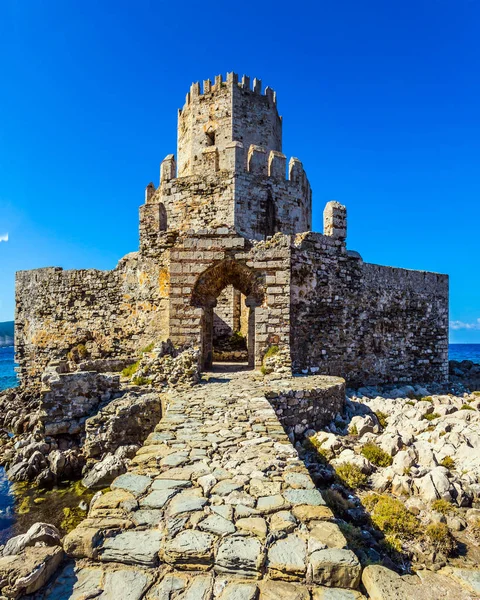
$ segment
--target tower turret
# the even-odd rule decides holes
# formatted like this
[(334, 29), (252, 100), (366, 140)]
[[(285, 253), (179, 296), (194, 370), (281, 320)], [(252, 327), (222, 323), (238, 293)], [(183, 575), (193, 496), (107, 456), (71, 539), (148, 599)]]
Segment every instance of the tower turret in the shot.
[(140, 208), (140, 242), (143, 252), (155, 247), (157, 242), (164, 243), (165, 231), (198, 231), (226, 227), (250, 239), (260, 240), (279, 232), (293, 234), (311, 230), (311, 189), (301, 162), (295, 158), (288, 160), (282, 152), (282, 118), (278, 115), (275, 91), (267, 87), (263, 93), (261, 81), (244, 76), (240, 82), (236, 74), (228, 73), (225, 81), (219, 74), (213, 82), (204, 80), (202, 93), (199, 82), (192, 84), (183, 107), (178, 113), (178, 149), (177, 160), (170, 153), (161, 164), (159, 188), (148, 185), (145, 204)]
[[(249, 77), (244, 76), (240, 82), (236, 73), (228, 73), (225, 82), (220, 74), (212, 83), (210, 79), (203, 82), (203, 94), (198, 83), (192, 84), (184, 106), (178, 113), (178, 176), (182, 177), (203, 172), (205, 163), (216, 162), (218, 170), (231, 169), (231, 162), (225, 150), (233, 142), (240, 142), (247, 151), (253, 145), (262, 147), (269, 151), (282, 152), (282, 121), (277, 111), (275, 91), (267, 87), (263, 94), (260, 80), (254, 79), (251, 87)], [(247, 153), (244, 152), (244, 165), (246, 165)]]

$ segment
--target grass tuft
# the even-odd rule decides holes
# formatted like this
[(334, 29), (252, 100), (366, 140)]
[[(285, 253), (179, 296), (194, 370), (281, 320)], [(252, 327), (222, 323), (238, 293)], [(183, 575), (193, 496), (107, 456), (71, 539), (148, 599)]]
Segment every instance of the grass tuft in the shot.
[(442, 466), (450, 470), (451, 468), (452, 470), (455, 466), (455, 462), (452, 458), (451, 456), (445, 456), (442, 460), (440, 464)]
[(387, 467), (391, 465), (393, 461), (391, 456), (373, 442), (368, 442), (362, 447), (361, 452), (363, 456), (373, 464), (380, 467)]
[(387, 421), (388, 415), (385, 413), (381, 411), (378, 411), (374, 413), (376, 416), (381, 427), (384, 428), (387, 426)]
[(435, 419), (440, 417), (441, 416), (437, 413), (433, 412), (434, 413), (427, 413), (422, 416), (422, 419), (429, 421), (431, 421)]
[(420, 528), (420, 523), (416, 517), (405, 507), (404, 503), (385, 494), (381, 495), (370, 493), (362, 499), (362, 503), (366, 509), (371, 513), (371, 519), (378, 529), (382, 531), (386, 537), (388, 542), (396, 548), (396, 541), (402, 539), (408, 540), (413, 539), (417, 536)]
[(139, 367), (139, 362), (141, 361), (135, 361), (137, 362), (131, 364), (126, 367), (121, 371), (121, 375), (124, 377), (132, 377)]
[(351, 463), (345, 463), (338, 466), (335, 470), (336, 476), (340, 483), (345, 486), (354, 490), (358, 488), (365, 487), (368, 481), (368, 476), (362, 472), (359, 467)]
[(456, 548), (456, 543), (448, 527), (445, 523), (435, 523), (427, 526), (425, 530), (425, 537), (429, 545), (434, 551), (448, 556), (452, 554)]
[(455, 512), (455, 508), (451, 503), (444, 499), (438, 499), (434, 501), (433, 501), (431, 505), (432, 510), (433, 510), (440, 513), (444, 515)]

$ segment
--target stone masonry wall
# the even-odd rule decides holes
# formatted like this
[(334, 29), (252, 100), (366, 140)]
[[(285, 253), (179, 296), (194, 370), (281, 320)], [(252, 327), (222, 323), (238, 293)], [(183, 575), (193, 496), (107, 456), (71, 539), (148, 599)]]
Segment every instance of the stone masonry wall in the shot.
[(445, 381), (448, 376), (448, 276), (365, 264), (357, 254), (347, 252), (342, 239), (310, 233), (296, 236), (292, 252), (291, 342), (293, 366), (296, 371), (306, 370), (345, 377), (350, 384), (369, 384), (400, 381)]
[(23, 383), (38, 381), (45, 367), (53, 360), (65, 358), (69, 351), (79, 344), (84, 345), (90, 358), (115, 358), (136, 353), (139, 349), (160, 338), (168, 337), (168, 288), (169, 284), (168, 261), (168, 251), (154, 259), (132, 253), (120, 261), (116, 269), (111, 271), (85, 270), (73, 270), (65, 271), (57, 267), (18, 272), (16, 278), (16, 358), (19, 365), (19, 375)]
[(171, 254), (170, 334), (173, 343), (178, 346), (190, 343), (200, 347), (206, 346), (204, 336), (212, 325), (205, 322), (210, 307), (213, 315), (213, 303), (225, 287), (232, 285), (250, 299), (254, 311), (255, 365), (260, 366), (264, 352), (272, 343), (288, 348), (290, 336), (289, 314), (290, 258), (289, 237), (278, 234), (273, 240), (252, 244), (244, 238), (231, 233), (226, 229), (217, 229), (189, 235), (181, 239)]
[[(247, 149), (251, 144), (265, 146), (268, 150), (281, 151), (282, 143), (282, 121), (277, 112), (276, 97), (273, 91), (268, 87), (262, 95), (261, 81), (255, 79), (251, 90), (250, 77), (244, 77), (240, 83), (236, 74), (229, 73), (225, 82), (221, 75), (216, 77), (214, 83), (207, 79), (203, 84), (203, 93), (200, 93), (200, 83), (193, 83), (186, 97), (185, 105), (179, 110), (178, 123), (178, 175), (181, 177), (204, 173), (204, 152), (214, 145), (218, 150), (217, 158), (220, 170), (229, 169), (228, 158), (225, 150), (232, 141), (241, 142)], [(247, 165), (245, 156), (243, 166)]]
[[(290, 159), (287, 180), (286, 175), (286, 157), (279, 153), (267, 153), (263, 148), (255, 147), (249, 153), (248, 172), (234, 166), (242, 163), (244, 148), (236, 146), (232, 164), (236, 171), (218, 171), (214, 165), (207, 165), (202, 175), (165, 179), (173, 170), (161, 169), (164, 176), (158, 189), (147, 187), (146, 202), (140, 209), (140, 244), (143, 252), (155, 245), (157, 238), (163, 240), (165, 230), (175, 230), (181, 232), (196, 231), (224, 226), (232, 228), (250, 239), (261, 240), (278, 232), (290, 234), (311, 230), (311, 189), (301, 162), (297, 159)], [(174, 159), (168, 158), (169, 163)]]

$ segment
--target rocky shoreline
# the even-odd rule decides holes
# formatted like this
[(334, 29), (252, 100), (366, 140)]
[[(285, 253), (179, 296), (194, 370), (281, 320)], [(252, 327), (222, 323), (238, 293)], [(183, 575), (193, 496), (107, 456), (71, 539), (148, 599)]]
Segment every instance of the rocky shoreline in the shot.
[[(423, 599), (422, 590), (434, 589), (436, 585), (453, 586), (453, 598), (469, 598), (478, 591), (480, 552), (480, 393), (474, 389), (480, 366), (465, 361), (451, 364), (451, 383), (447, 385), (386, 386), (346, 391), (345, 409), (319, 428), (313, 427), (302, 407), (309, 397), (297, 394), (280, 402), (271, 394), (270, 403), (328, 507), (338, 533), (358, 558), (363, 569), (362, 588), (367, 597), (387, 599), (404, 584), (392, 576), (423, 575), (412, 596), (400, 591), (396, 597)], [(113, 373), (109, 362), (53, 365), (43, 378), (41, 390), (8, 390), (0, 394), (1, 425), (5, 431), (0, 452), (0, 460), (12, 481), (26, 481), (47, 489), (65, 480), (79, 480), (93, 492), (109, 487), (112, 481), (141, 463), (138, 458), (144, 450), (141, 446), (163, 416), (168, 389), (187, 396), (199, 381), (198, 356), (190, 349), (175, 350), (169, 343), (145, 350), (136, 363), (120, 362)], [(64, 558), (62, 532), (47, 523), (36, 523), (27, 532), (8, 541), (0, 550), (0, 578), (4, 596), (12, 599), (35, 593), (57, 572)], [(88, 523), (103, 493), (98, 491), (89, 505), (84, 503), (78, 522), (90, 507)], [(355, 600), (363, 597), (358, 591), (346, 590), (334, 598)], [(285, 417), (286, 402), (295, 402), (297, 418)], [(261, 516), (251, 507), (241, 519), (254, 521)], [(265, 381), (285, 377), (275, 373), (274, 364)], [(66, 398), (74, 400), (67, 413)], [(204, 456), (198, 445), (197, 460)], [(455, 573), (456, 583), (451, 583), (451, 573)]]
[(479, 567), (480, 552), (480, 392), (455, 395), (451, 393), (435, 394), (429, 392), (439, 387), (405, 386), (397, 389), (383, 390), (368, 388), (347, 392), (346, 415), (339, 415), (321, 432), (306, 431), (306, 440), (297, 443), (297, 447), (319, 488), (326, 490), (326, 500), (342, 524), (343, 530), (365, 564), (383, 559), (389, 567), (404, 572), (426, 568), (435, 570), (458, 562), (471, 568)]

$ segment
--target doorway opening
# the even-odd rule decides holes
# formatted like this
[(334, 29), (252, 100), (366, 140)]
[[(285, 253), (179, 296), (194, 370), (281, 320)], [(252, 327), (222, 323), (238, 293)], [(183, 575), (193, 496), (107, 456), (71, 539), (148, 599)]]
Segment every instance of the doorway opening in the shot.
[(255, 333), (258, 325), (257, 309), (263, 304), (263, 291), (256, 275), (251, 269), (231, 259), (227, 259), (211, 267), (199, 276), (193, 290), (192, 305), (202, 308), (201, 330), (202, 364), (203, 369), (210, 369), (214, 363), (247, 365), (251, 368), (255, 367), (259, 354)]

